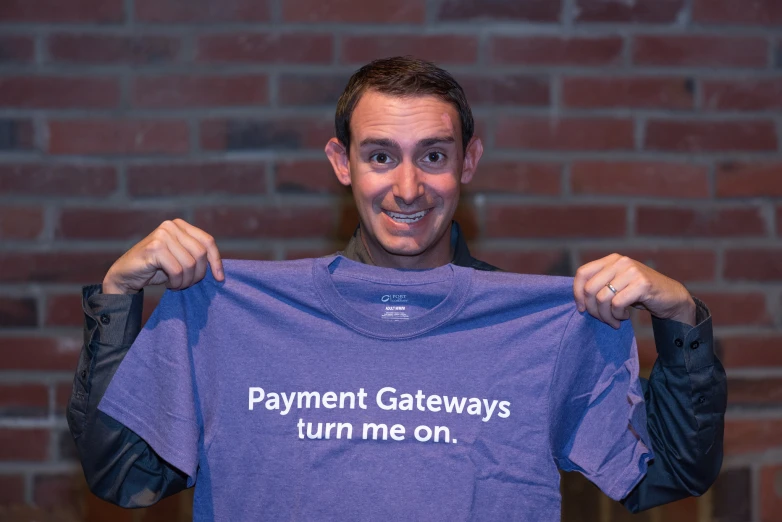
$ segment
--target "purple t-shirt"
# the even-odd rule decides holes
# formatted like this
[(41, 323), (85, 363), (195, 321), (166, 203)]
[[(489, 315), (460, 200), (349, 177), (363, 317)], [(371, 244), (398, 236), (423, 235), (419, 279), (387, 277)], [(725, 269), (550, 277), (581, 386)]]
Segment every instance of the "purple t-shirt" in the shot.
[(194, 520), (497, 520), (560, 521), (559, 469), (580, 471), (613, 499), (625, 497), (644, 475), (650, 453), (634, 335), (628, 320), (617, 330), (575, 309), (571, 278), (486, 272), (450, 265), (423, 271), (384, 269), (336, 257), (283, 262), (225, 261), (226, 281), (217, 283), (211, 276), (185, 291), (168, 291), (124, 359), (99, 407), (142, 437), (162, 458), (188, 475), (190, 485), (195, 484)]

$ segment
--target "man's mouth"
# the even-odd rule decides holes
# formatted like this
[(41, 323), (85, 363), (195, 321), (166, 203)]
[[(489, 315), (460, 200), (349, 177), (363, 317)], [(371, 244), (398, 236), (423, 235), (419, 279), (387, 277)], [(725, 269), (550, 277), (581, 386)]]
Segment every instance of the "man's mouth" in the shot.
[(384, 210), (384, 213), (390, 217), (394, 222), (405, 224), (410, 224), (415, 223), (423, 218), (427, 214), (429, 213), (431, 209), (428, 209), (417, 212), (408, 214), (395, 212)]

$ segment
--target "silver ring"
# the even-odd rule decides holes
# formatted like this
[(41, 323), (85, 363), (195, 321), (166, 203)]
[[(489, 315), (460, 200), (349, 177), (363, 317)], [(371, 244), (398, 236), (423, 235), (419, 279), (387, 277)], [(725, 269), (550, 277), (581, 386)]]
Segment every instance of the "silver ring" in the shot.
[(618, 291), (614, 288), (612, 284), (610, 282), (605, 285), (610, 289), (614, 294), (617, 294)]

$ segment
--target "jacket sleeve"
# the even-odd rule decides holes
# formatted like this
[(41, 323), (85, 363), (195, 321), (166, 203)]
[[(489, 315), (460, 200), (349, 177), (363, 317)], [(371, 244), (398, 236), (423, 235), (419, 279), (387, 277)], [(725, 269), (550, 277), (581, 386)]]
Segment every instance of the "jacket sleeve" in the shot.
[(133, 432), (98, 409), (98, 405), (116, 371), (140, 330), (143, 299), (143, 291), (135, 295), (105, 295), (101, 293), (101, 285), (92, 285), (83, 288), (83, 308), (85, 315), (84, 339), (67, 411), (67, 419), (90, 490), (100, 498), (123, 507), (145, 507), (186, 488), (186, 476), (168, 464), (155, 453), (146, 442)]
[(653, 318), (653, 330), (658, 356), (648, 381), (642, 381), (647, 409), (648, 429), (655, 457), (649, 464), (646, 476), (622, 502), (628, 510), (634, 513), (690, 496), (700, 496), (716, 481), (722, 464), (724, 419), (727, 401), (727, 384), (724, 368), (714, 353), (712, 319), (708, 309), (702, 301), (695, 299), (697, 310), (695, 328), (676, 321)]

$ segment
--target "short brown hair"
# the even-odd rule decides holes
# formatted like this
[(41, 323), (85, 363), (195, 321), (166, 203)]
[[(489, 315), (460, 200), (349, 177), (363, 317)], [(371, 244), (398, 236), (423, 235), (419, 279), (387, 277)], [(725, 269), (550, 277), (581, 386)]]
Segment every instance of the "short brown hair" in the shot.
[(407, 56), (400, 56), (375, 60), (362, 67), (352, 75), (337, 104), (335, 119), (336, 137), (345, 148), (349, 150), (350, 136), (350, 120), (354, 109), (362, 95), (368, 90), (372, 89), (380, 93), (402, 97), (411, 96), (435, 96), (451, 104), (457, 109), (461, 123), (462, 146), (465, 150), (474, 132), (474, 122), (471, 110), (462, 88), (448, 72), (427, 61)]

